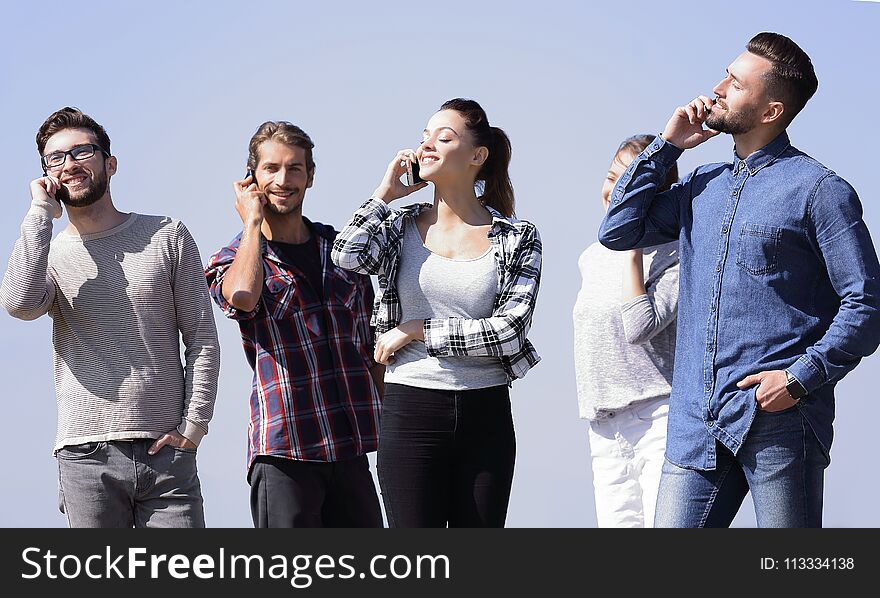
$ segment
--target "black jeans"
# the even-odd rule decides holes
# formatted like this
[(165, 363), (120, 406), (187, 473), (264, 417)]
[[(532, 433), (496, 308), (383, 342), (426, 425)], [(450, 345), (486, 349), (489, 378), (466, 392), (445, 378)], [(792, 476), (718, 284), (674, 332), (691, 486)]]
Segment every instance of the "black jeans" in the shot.
[(377, 469), (389, 527), (504, 527), (514, 471), (515, 453), (515, 436), (507, 386), (464, 391), (433, 390), (389, 383), (385, 387), (381, 419)]
[(261, 455), (255, 459), (248, 477), (251, 488), (251, 510), (255, 528), (347, 527), (383, 527), (381, 510), (366, 455), (351, 459), (334, 462), (308, 462)]

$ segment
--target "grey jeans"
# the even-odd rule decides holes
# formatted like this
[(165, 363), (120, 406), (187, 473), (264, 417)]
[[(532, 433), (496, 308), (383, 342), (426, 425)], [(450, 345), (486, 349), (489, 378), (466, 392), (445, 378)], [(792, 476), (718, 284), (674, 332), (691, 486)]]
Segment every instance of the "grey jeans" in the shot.
[(62, 448), (56, 454), (59, 469), (60, 509), (67, 517), (70, 528), (83, 528), (163, 527), (167, 528), (204, 527), (203, 501), (196, 466), (196, 449), (179, 449), (166, 444), (156, 455), (149, 455), (147, 451), (154, 441), (149, 438), (129, 441), (91, 442)]

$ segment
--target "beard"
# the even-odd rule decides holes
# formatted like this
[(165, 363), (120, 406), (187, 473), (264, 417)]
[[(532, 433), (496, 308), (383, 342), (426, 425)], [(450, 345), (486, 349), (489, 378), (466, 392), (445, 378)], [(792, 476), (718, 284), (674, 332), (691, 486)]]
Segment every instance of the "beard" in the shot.
[(705, 122), (706, 126), (714, 130), (732, 135), (741, 135), (749, 132), (754, 129), (757, 124), (757, 110), (746, 111), (742, 110), (732, 111), (728, 109), (721, 114), (711, 113)]
[(106, 175), (106, 171), (102, 171), (99, 175), (94, 175), (94, 179), (90, 178), (88, 186), (83, 189), (71, 193), (69, 189), (63, 185), (57, 190), (55, 196), (58, 201), (63, 203), (69, 207), (79, 208), (86, 207), (93, 204), (103, 197), (107, 190), (110, 179)]
[[(267, 201), (265, 208), (274, 214), (279, 215), (286, 215), (297, 212), (302, 208), (302, 198), (301, 196), (298, 202), (285, 206), (280, 206), (273, 204), (271, 200)], [(301, 194), (301, 190), (297, 188), (292, 189), (292, 196), (297, 196)], [(269, 193), (265, 192), (268, 200)]]
[(286, 215), (295, 212), (301, 208), (301, 203), (292, 205), (287, 207), (283, 207), (275, 205), (268, 201), (265, 208), (276, 215)]

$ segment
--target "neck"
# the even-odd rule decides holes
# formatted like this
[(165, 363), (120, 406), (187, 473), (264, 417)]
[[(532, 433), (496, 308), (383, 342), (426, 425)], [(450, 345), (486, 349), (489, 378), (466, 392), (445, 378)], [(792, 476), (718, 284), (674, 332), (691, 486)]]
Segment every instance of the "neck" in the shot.
[(302, 210), (298, 209), (293, 212), (286, 214), (277, 214), (273, 213), (267, 214), (263, 221), (261, 228), (261, 232), (267, 240), (285, 243), (298, 244), (307, 242), (311, 236), (309, 230), (303, 219), (301, 211)]
[(491, 217), (487, 210), (482, 205), (476, 195), (473, 182), (468, 181), (464, 183), (445, 184), (439, 183), (435, 185), (434, 204), (438, 222), (447, 222), (451, 224), (458, 221), (471, 225), (483, 225), (491, 222)]
[(779, 135), (784, 130), (777, 127), (767, 128), (758, 127), (744, 134), (733, 136), (737, 156), (741, 159), (745, 159), (753, 153), (763, 148)]
[(80, 236), (102, 232), (113, 228), (123, 223), (130, 214), (119, 212), (113, 204), (109, 191), (96, 202), (88, 206), (82, 207), (65, 206), (67, 210), (69, 223), (68, 230)]

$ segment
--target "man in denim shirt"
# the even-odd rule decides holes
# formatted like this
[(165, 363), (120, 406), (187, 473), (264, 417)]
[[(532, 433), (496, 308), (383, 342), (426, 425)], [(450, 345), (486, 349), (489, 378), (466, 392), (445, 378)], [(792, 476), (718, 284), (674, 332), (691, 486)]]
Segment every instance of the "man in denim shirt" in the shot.
[[(747, 493), (751, 490), (759, 527), (821, 527), (824, 471), (830, 461), (835, 384), (880, 344), (880, 268), (856, 192), (845, 180), (791, 145), (785, 129), (819, 86), (809, 57), (791, 40), (776, 33), (755, 35), (714, 90), (715, 100), (702, 95), (676, 110), (663, 133), (630, 166), (615, 186), (611, 205), (600, 228), (600, 242), (616, 251), (680, 240), (681, 264), (679, 322), (666, 454), (655, 520), (656, 527), (729, 526)], [(723, 132), (733, 135), (735, 146), (734, 162), (701, 166), (668, 191), (657, 193), (667, 170), (683, 152)]]

